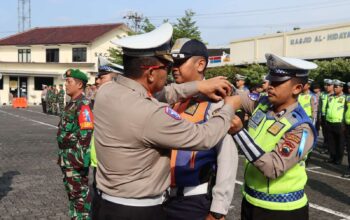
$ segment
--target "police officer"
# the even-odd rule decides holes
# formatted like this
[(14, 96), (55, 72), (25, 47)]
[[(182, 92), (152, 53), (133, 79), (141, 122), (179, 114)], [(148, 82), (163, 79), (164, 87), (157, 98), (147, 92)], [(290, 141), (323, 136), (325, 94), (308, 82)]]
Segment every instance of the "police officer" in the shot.
[(345, 115), (346, 133), (346, 140), (348, 159), (348, 167), (346, 171), (344, 172), (343, 177), (348, 178), (350, 178), (350, 142), (350, 82), (348, 82), (347, 85), (348, 90), (348, 94), (346, 97)]
[(236, 74), (235, 77), (235, 84), (237, 89), (243, 91), (248, 91), (249, 89), (245, 86), (246, 76), (240, 74)]
[(310, 90), (311, 83), (314, 81), (312, 79), (308, 79), (308, 82), (304, 85), (302, 93), (298, 95), (298, 101), (306, 113), (310, 118), (314, 124), (315, 125), (316, 124), (317, 114), (317, 101), (316, 97)]
[(262, 82), (263, 80), (262, 85), (262, 87), (263, 91), (259, 94), (262, 96), (267, 96), (267, 93), (269, 82), (266, 78), (268, 76), (264, 75), (262, 77)]
[[(308, 202), (304, 190), (307, 179), (304, 160), (311, 150), (316, 138), (316, 132), (313, 124), (303, 109), (298, 103), (297, 98), (302, 91), (303, 87), (307, 82), (308, 70), (316, 68), (316, 64), (298, 59), (282, 57), (266, 53), (267, 65), (270, 71), (267, 77), (269, 81), (268, 96), (260, 99), (255, 96), (241, 95), (243, 108), (247, 111), (253, 111), (248, 130), (242, 129), (242, 125), (239, 120), (234, 120), (233, 126), (230, 132), (234, 134), (235, 141), (242, 149), (246, 158), (241, 215), (241, 220), (254, 219), (285, 220), (308, 219)], [(254, 110), (256, 99), (258, 105)]]
[(345, 126), (344, 122), (345, 120), (344, 116), (345, 110), (346, 97), (343, 92), (343, 87), (345, 83), (339, 80), (333, 80), (334, 88), (334, 94), (329, 96), (327, 101), (326, 110), (327, 136), (328, 146), (329, 144), (330, 158), (326, 161), (329, 163), (337, 164), (337, 165), (341, 164), (343, 156), (344, 150), (344, 132)]
[(91, 199), (89, 193), (88, 178), (90, 158), (90, 152), (89, 147), (91, 139), (91, 135), (94, 127), (93, 120), (93, 116), (89, 106), (89, 102), (85, 97), (83, 93), (88, 79), (84, 73), (77, 69), (68, 69), (65, 74), (66, 81), (65, 85), (67, 94), (72, 98), (61, 115), (58, 127), (57, 140), (59, 149), (58, 156), (58, 164), (61, 168), (63, 175), (63, 180), (69, 199), (69, 215), (71, 219), (89, 219), (89, 215)]
[[(165, 209), (167, 214), (167, 220), (184, 220), (190, 219), (194, 220), (211, 219), (223, 219), (227, 213), (233, 197), (234, 185), (238, 163), (238, 154), (233, 140), (231, 136), (227, 134), (223, 140), (216, 147), (206, 151), (195, 151), (173, 150), (171, 156), (171, 184), (170, 199), (166, 203)], [(179, 84), (189, 82), (203, 80), (208, 60), (208, 52), (206, 47), (201, 41), (185, 38), (181, 38), (176, 40), (171, 52), (174, 60), (173, 69), (173, 75), (175, 82)], [(174, 109), (179, 113), (181, 117), (191, 122), (198, 124), (205, 122), (218, 110), (224, 105), (223, 101), (215, 103), (205, 97), (199, 96), (195, 96), (175, 104)]]
[(171, 69), (172, 59), (170, 55), (170, 42), (173, 29), (170, 24), (166, 23), (149, 33), (119, 39), (114, 42), (123, 48), (124, 76), (119, 75), (116, 82), (108, 82), (101, 86), (97, 94), (95, 104), (95, 142), (98, 161), (96, 180), (97, 180), (97, 187), (101, 192), (101, 205), (97, 215), (99, 219), (141, 219), (146, 220), (151, 219), (158, 220), (165, 219), (165, 214), (162, 207), (163, 195), (170, 184), (170, 148), (178, 148), (191, 150), (208, 149), (215, 146), (225, 135), (230, 127), (230, 123), (234, 115), (234, 108), (240, 105), (240, 100), (236, 97), (226, 97), (224, 106), (210, 119), (204, 124), (196, 125), (185, 120), (167, 104), (157, 101), (152, 95), (158, 92), (158, 99), (164, 98), (170, 103), (174, 103), (182, 99), (190, 97), (201, 92), (216, 100), (220, 99), (216, 93), (226, 95), (230, 87), (228, 82), (221, 77), (208, 80), (168, 86), (164, 89), (168, 74)]
[(334, 93), (334, 91), (333, 80), (329, 79), (324, 79), (324, 92), (321, 93), (321, 107), (320, 105), (321, 113), (321, 120), (322, 134), (324, 139), (323, 144), (323, 150), (321, 150), (322, 155), (323, 154), (328, 152), (329, 146), (328, 148), (327, 132), (326, 113), (326, 108), (328, 101), (328, 97)]

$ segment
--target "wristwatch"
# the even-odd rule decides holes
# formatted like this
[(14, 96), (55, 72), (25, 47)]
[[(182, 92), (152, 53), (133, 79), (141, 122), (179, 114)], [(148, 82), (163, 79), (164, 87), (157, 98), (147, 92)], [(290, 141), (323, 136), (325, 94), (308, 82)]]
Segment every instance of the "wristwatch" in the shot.
[(210, 214), (216, 219), (220, 219), (226, 215), (224, 215), (219, 213), (213, 212), (210, 211)]

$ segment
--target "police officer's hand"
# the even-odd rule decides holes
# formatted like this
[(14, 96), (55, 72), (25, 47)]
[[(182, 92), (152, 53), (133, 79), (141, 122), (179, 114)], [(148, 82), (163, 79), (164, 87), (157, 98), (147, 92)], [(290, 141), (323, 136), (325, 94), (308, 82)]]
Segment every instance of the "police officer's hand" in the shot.
[[(215, 218), (209, 213), (206, 218), (205, 220), (217, 220), (217, 218)], [(218, 220), (225, 220), (225, 217), (223, 217)]]
[(219, 76), (206, 80), (198, 81), (197, 87), (199, 91), (200, 92), (205, 95), (211, 99), (215, 101), (219, 101), (221, 100), (230, 94), (231, 94), (232, 89), (232, 85), (227, 79), (227, 77)]
[(233, 96), (226, 96), (224, 99), (225, 104), (227, 104), (233, 107), (234, 110), (236, 111), (241, 108), (241, 98), (237, 95)]
[(237, 116), (235, 115), (231, 122), (231, 126), (228, 132), (230, 134), (234, 134), (238, 132), (243, 128), (243, 124), (241, 119)]

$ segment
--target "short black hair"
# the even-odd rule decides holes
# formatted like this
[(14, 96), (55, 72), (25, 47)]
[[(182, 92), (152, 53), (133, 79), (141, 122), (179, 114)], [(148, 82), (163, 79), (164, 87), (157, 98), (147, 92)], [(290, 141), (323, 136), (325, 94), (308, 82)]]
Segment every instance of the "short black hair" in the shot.
[(143, 65), (148, 66), (157, 65), (164, 59), (161, 59), (157, 57), (152, 56), (142, 57), (136, 57), (125, 55), (123, 55), (124, 75), (125, 77), (132, 78), (138, 78), (142, 76), (142, 68), (141, 68)]
[(308, 77), (292, 77), (291, 80), (294, 84), (302, 84), (304, 87), (308, 82)]

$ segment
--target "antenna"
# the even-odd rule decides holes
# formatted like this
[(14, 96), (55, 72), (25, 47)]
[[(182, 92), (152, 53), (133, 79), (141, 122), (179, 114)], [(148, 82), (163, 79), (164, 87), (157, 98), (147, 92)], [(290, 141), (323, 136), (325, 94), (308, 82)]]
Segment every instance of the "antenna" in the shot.
[(31, 0), (18, 0), (18, 32), (22, 32), (30, 28), (31, 28)]
[(142, 22), (144, 18), (142, 14), (139, 14), (136, 12), (129, 11), (124, 17), (123, 15), (123, 19), (126, 19), (132, 23), (131, 26), (131, 27), (135, 33), (138, 33), (141, 27), (141, 22)]

